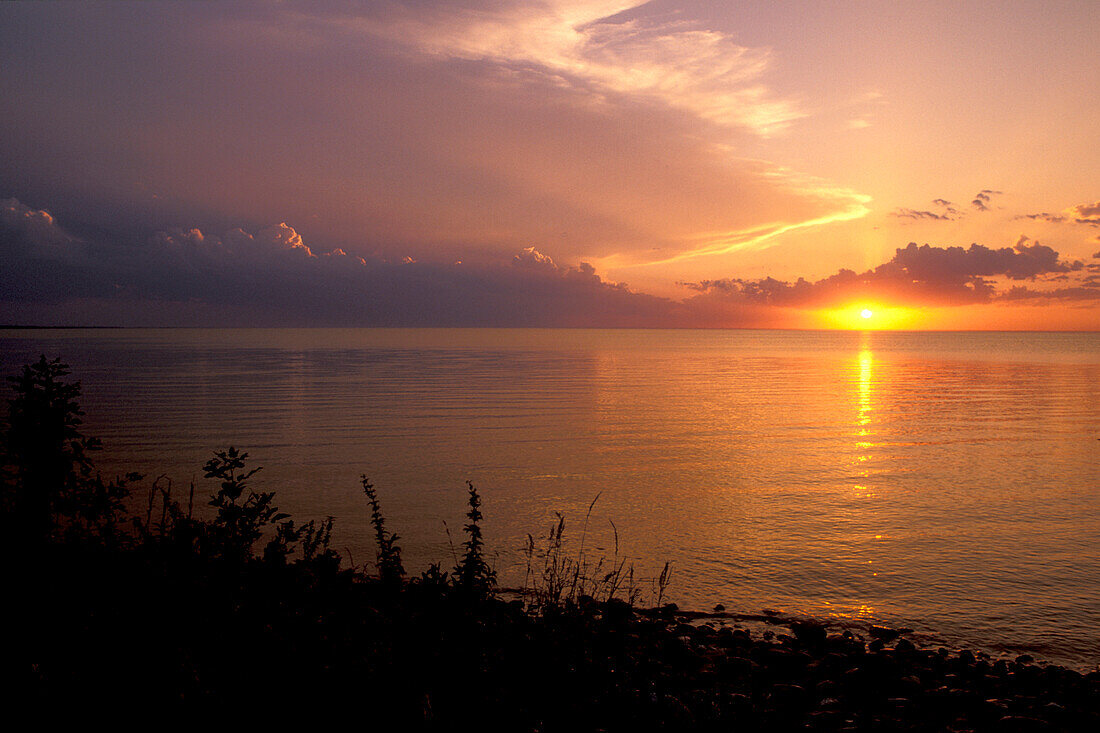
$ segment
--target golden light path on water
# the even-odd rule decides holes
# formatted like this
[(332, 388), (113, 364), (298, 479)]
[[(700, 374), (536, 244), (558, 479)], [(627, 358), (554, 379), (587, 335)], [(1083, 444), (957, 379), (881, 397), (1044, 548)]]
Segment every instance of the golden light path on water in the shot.
[[(855, 423), (855, 446), (856, 450), (852, 472), (856, 479), (852, 485), (853, 512), (864, 513), (859, 503), (876, 500), (876, 494), (871, 485), (871, 473), (867, 465), (871, 459), (870, 450), (876, 446), (872, 433), (874, 372), (874, 357), (871, 347), (871, 334), (865, 331), (861, 334), (860, 349), (853, 366), (854, 376), (856, 416)], [(847, 608), (836, 608), (830, 615), (839, 618), (875, 618), (875, 606), (865, 602), (852, 604)], [(868, 320), (874, 313), (868, 309), (863, 309), (859, 316)], [(877, 577), (878, 573), (871, 568), (871, 577)], [(881, 540), (884, 535), (876, 534), (874, 540)], [(873, 560), (866, 560), (869, 566), (873, 566)]]

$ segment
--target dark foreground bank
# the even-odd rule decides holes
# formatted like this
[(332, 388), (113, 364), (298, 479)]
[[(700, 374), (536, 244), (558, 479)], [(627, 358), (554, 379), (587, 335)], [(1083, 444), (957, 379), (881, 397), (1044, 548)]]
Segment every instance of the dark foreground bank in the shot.
[(523, 731), (629, 730), (1100, 730), (1100, 676), (1026, 662), (989, 662), (968, 652), (920, 650), (903, 639), (865, 641), (809, 623), (796, 623), (767, 640), (743, 630), (686, 624), (672, 612), (638, 612), (622, 601), (573, 603), (537, 608), (469, 592), (445, 577), (422, 577), (396, 586), (336, 567), (199, 564), (176, 559), (92, 550), (75, 554), (68, 549), (51, 557), (50, 581), (24, 630), (23, 667), (18, 670), (19, 701), (46, 710), (63, 708), (102, 713), (145, 708), (168, 714), (242, 713), (262, 716), (276, 710), (356, 710), (363, 721), (403, 729), (451, 730), (463, 727)]
[(356, 727), (369, 729), (555, 731), (620, 730), (1100, 730), (1100, 672), (1087, 674), (1028, 661), (992, 661), (964, 651), (925, 650), (884, 629), (865, 639), (807, 622), (791, 622), (766, 635), (715, 625), (673, 609), (637, 610), (621, 563), (586, 586), (578, 565), (532, 549), (532, 582), (515, 599), (500, 593), (482, 554), (480, 497), (470, 486), (468, 520), (454, 568), (432, 567), (418, 576), (405, 573), (397, 537), (387, 530), (374, 486), (362, 481), (379, 551), (372, 568), (347, 568), (329, 545), (332, 521), (298, 523), (276, 508), (273, 493), (253, 491), (246, 455), (232, 449), (215, 453), (204, 468), (214, 493), (140, 479), (104, 481), (90, 460), (97, 444), (80, 433), (79, 386), (65, 381), (65, 366), (43, 359), (16, 377), (3, 443), (3, 491), (0, 502), (7, 611), (3, 661), (5, 712), (28, 710), (44, 721), (64, 717), (164, 726), (188, 718), (218, 721), (228, 711), (251, 721), (310, 713), (319, 725), (335, 725), (334, 711), (353, 713)]

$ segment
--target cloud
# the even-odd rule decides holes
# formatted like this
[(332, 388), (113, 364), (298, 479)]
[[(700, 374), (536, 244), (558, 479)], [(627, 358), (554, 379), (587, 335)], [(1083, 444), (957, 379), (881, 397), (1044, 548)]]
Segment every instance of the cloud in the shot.
[[(591, 264), (565, 265), (531, 245), (505, 258), (471, 264), (420, 262), (411, 257), (358, 257), (339, 249), (323, 252), (310, 246), (293, 226), (283, 223), (250, 231), (236, 226), (216, 235), (197, 227), (165, 228), (134, 242), (111, 237), (76, 240), (43, 212), (9, 199), (0, 218), (0, 303), (6, 312), (31, 321), (47, 320), (80, 324), (141, 325), (689, 327), (723, 326), (783, 327), (791, 325), (790, 310), (830, 307), (862, 298), (910, 305), (958, 305), (1001, 301), (1088, 300), (1100, 296), (1093, 278), (1096, 265), (1063, 261), (1053, 249), (1022, 236), (1015, 246), (996, 249), (974, 244), (967, 248), (908, 244), (884, 264), (861, 273), (845, 269), (819, 281), (729, 278), (682, 283), (693, 294), (680, 301), (636, 292), (625, 284), (605, 281)], [(27, 245), (27, 231), (50, 240), (66, 237), (47, 259)], [(1000, 290), (997, 281), (1029, 281), (1029, 285)]]
[(940, 221), (953, 221), (962, 216), (961, 212), (955, 208), (951, 201), (941, 198), (937, 198), (932, 201), (932, 205), (940, 210), (938, 212), (927, 210), (920, 210), (909, 208), (897, 208), (888, 214), (896, 218), (909, 219), (917, 221), (923, 220)]
[(797, 125), (808, 112), (771, 84), (772, 51), (636, 1), (416, 2), (89, 5), (78, 14), (51, 3), (25, 10), (18, 42), (0, 48), (0, 88), (23, 91), (0, 121), (0, 191), (47, 202), (90, 231), (153, 229), (187, 221), (207, 233), (287, 219), (316, 243), (366, 256), (446, 262), (502, 259), (533, 243), (567, 261), (615, 259), (623, 267), (767, 246), (783, 233), (866, 216), (868, 196), (832, 181), (813, 179), (746, 153)]
[(1045, 221), (1051, 223), (1062, 223), (1066, 221), (1066, 217), (1046, 212), (1039, 213), (1019, 215), (1014, 218), (1018, 220), (1023, 219), (1041, 221)]
[[(754, 280), (734, 279), (706, 280), (681, 284), (692, 290), (705, 294), (716, 294), (728, 299), (784, 307), (811, 308), (837, 305), (854, 299), (871, 299), (915, 305), (957, 305), (990, 302), (1001, 297), (992, 278), (1001, 277), (1011, 280), (1033, 280), (1050, 274), (1077, 272), (1084, 268), (1083, 262), (1061, 262), (1057, 251), (1023, 237), (1015, 246), (993, 249), (975, 243), (968, 247), (937, 247), (913, 243), (897, 250), (891, 260), (871, 270), (861, 273), (844, 269), (829, 277), (813, 282), (801, 278), (794, 282), (766, 278)], [(1050, 297), (1068, 297), (1069, 290), (1063, 289), (1063, 295)]]
[(113, 313), (111, 323), (129, 325), (287, 325), (470, 326), (671, 326), (687, 324), (674, 302), (632, 291), (624, 285), (602, 281), (591, 265), (562, 266), (530, 246), (507, 261), (477, 265), (420, 263), (408, 257), (392, 261), (357, 257), (338, 249), (325, 253), (314, 252), (291, 225), (284, 223), (251, 232), (236, 227), (217, 236), (192, 227), (158, 231), (139, 243), (92, 242), (84, 249), (71, 248), (55, 261), (45, 262), (22, 246), (18, 234), (37, 218), (19, 212), (36, 212), (18, 203), (5, 202), (5, 214), (0, 222), (0, 297), (9, 311), (18, 304), (20, 312), (59, 312), (55, 306), (79, 301), (82, 322), (101, 322)]
[(1094, 226), (1100, 226), (1100, 201), (1091, 204), (1087, 203), (1079, 204), (1066, 208), (1059, 215), (1047, 212), (1020, 215), (1014, 218), (1019, 219), (1039, 220), (1057, 224), (1072, 223)]
[(17, 241), (26, 253), (44, 257), (52, 257), (57, 256), (61, 248), (78, 240), (60, 227), (54, 218), (48, 211), (30, 208), (14, 198), (0, 200), (0, 223), (3, 227), (11, 245), (15, 245)]
[(1006, 302), (1041, 301), (1093, 301), (1100, 300), (1100, 282), (1091, 279), (1087, 279), (1079, 286), (1039, 290), (1022, 286), (1014, 286), (998, 296), (996, 300)]
[(993, 196), (1002, 194), (1001, 191), (986, 189), (984, 189), (976, 194), (971, 203), (973, 207), (979, 211), (988, 211)]
[(925, 210), (916, 210), (905, 208), (897, 208), (889, 215), (899, 218), (909, 218), (919, 220), (923, 219), (938, 220), (953, 220), (952, 216), (945, 214), (939, 214)]
[(772, 60), (768, 49), (741, 46), (729, 35), (687, 21), (641, 15), (627, 19), (624, 14), (647, 4), (638, 0), (562, 0), (545, 2), (462, 3), (444, 2), (385, 2), (359, 19), (362, 29), (387, 40), (439, 58), (492, 62), (516, 68), (533, 67), (553, 76), (559, 84), (590, 91), (606, 92), (650, 99), (722, 125), (740, 127), (762, 136), (774, 135), (805, 115), (793, 101), (777, 97), (761, 81)]
[(1092, 225), (1100, 225), (1100, 201), (1090, 204), (1077, 204), (1066, 209), (1065, 212), (1069, 217), (1073, 218), (1076, 223)]

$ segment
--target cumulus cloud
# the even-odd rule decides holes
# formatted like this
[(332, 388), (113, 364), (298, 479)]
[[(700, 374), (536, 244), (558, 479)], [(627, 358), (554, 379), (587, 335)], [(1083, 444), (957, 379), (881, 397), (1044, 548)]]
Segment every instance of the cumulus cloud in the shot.
[(115, 313), (116, 323), (169, 325), (199, 323), (248, 325), (527, 326), (674, 326), (688, 323), (675, 303), (603, 281), (589, 263), (566, 267), (529, 246), (508, 261), (477, 265), (419, 263), (409, 257), (391, 261), (353, 256), (340, 249), (315, 253), (292, 226), (284, 223), (250, 232), (238, 227), (216, 235), (194, 228), (162, 229), (138, 243), (90, 242), (85, 250), (73, 248), (47, 263), (25, 247), (18, 235), (25, 229), (40, 231), (33, 209), (7, 201), (0, 226), (0, 302), (20, 306), (20, 313), (81, 298), (82, 317), (96, 322), (96, 313)]
[[(631, 327), (729, 326), (783, 327), (786, 310), (831, 307), (860, 297), (924, 306), (1057, 299), (1086, 300), (1100, 295), (1094, 276), (1099, 265), (1063, 261), (1055, 250), (1022, 236), (1015, 246), (995, 249), (975, 244), (967, 248), (908, 244), (884, 264), (862, 273), (844, 269), (820, 281), (730, 278), (684, 283), (692, 295), (681, 301), (649, 295), (602, 278), (591, 264), (564, 265), (532, 245), (507, 258), (470, 264), (419, 262), (412, 258), (358, 257), (338, 248), (324, 253), (310, 246), (293, 226), (283, 223), (251, 231), (236, 226), (216, 235), (196, 227), (163, 229), (132, 243), (110, 238), (77, 241), (42, 211), (9, 199), (0, 218), (0, 305), (10, 314), (68, 313), (69, 322), (131, 325), (548, 326)], [(65, 236), (64, 244), (45, 259), (26, 245), (28, 232), (52, 241)], [(1030, 283), (1001, 291), (998, 280)]]
[[(1056, 251), (1024, 237), (1013, 247), (994, 249), (973, 243), (969, 248), (910, 244), (897, 250), (891, 260), (875, 268), (862, 273), (844, 269), (829, 277), (813, 282), (802, 279), (792, 282), (768, 278), (748, 280), (734, 278), (683, 283), (688, 288), (704, 294), (717, 294), (727, 298), (777, 306), (805, 308), (835, 305), (854, 299), (867, 298), (918, 305), (954, 305), (989, 302), (1000, 298), (994, 278), (1001, 277), (1010, 280), (1031, 280), (1058, 273), (1078, 272), (1084, 268), (1083, 262), (1063, 262)], [(1070, 289), (1062, 289), (1062, 295), (1048, 297), (1069, 297)]]
[(1072, 206), (1066, 209), (1065, 212), (1068, 216), (1074, 219), (1076, 223), (1094, 225), (1100, 225), (1100, 201), (1091, 204), (1085, 203)]
[(0, 200), (0, 221), (10, 246), (21, 246), (27, 254), (46, 257), (55, 257), (59, 255), (62, 247), (75, 243), (77, 239), (59, 226), (53, 216), (46, 210), (34, 209), (13, 198)]

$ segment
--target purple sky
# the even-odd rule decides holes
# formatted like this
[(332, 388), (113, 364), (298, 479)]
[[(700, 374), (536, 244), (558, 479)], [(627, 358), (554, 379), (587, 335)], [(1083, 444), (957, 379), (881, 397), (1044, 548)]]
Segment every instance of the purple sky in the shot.
[(867, 304), (910, 309), (905, 327), (1100, 328), (1100, 202), (1095, 77), (1100, 11), (1093, 2), (860, 4), (653, 2), (418, 2), (361, 3), (7, 3), (0, 6), (0, 288), (0, 321), (163, 325), (358, 325), (821, 326), (820, 311)]

